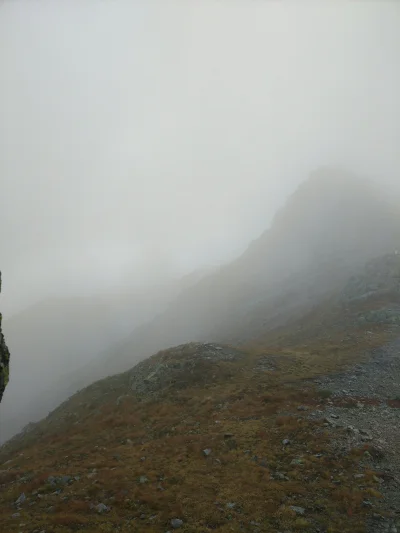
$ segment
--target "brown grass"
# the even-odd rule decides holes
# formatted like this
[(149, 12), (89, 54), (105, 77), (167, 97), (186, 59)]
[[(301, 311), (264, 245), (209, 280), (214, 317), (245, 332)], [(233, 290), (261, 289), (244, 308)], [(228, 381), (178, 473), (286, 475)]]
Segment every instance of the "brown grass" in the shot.
[[(369, 350), (390, 338), (390, 332), (376, 328), (372, 336), (357, 330), (343, 336), (332, 333), (328, 341), (322, 337), (303, 337), (295, 343), (280, 332), (246, 346), (246, 359), (229, 365), (229, 374), (235, 379), (227, 379), (224, 371), (211, 383), (203, 385), (206, 377), (203, 367), (201, 385), (196, 384), (195, 375), (189, 387), (167, 392), (156, 399), (129, 396), (117, 407), (115, 400), (120, 394), (127, 393), (126, 377), (113, 378), (113, 392), (104, 397), (101, 387), (108, 388), (107, 380), (82, 392), (40, 425), (33, 435), (0, 450), (0, 464), (12, 458), (0, 474), (0, 522), (4, 531), (11, 533), (21, 531), (20, 522), (29, 523), (29, 529), (57, 533), (77, 530), (88, 533), (141, 531), (160, 533), (171, 529), (170, 519), (181, 518), (184, 522), (183, 533), (215, 531), (223, 532), (272, 531), (312, 531), (317, 528), (333, 533), (362, 532), (367, 510), (361, 505), (364, 498), (380, 502), (373, 471), (366, 474), (361, 489), (353, 474), (360, 471), (359, 462), (368, 446), (340, 457), (331, 450), (329, 430), (297, 410), (298, 405), (323, 406), (330, 394), (317, 393), (304, 379), (339, 369), (346, 363), (362, 359)], [(47, 485), (48, 475), (80, 476), (80, 480), (62, 487), (62, 494), (54, 494), (55, 488)], [(272, 354), (276, 368), (274, 372), (253, 371), (260, 358)], [(29, 500), (22, 508), (20, 518), (13, 518), (15, 499), (24, 491)], [(103, 516), (89, 507), (104, 502), (112, 510)], [(305, 507), (306, 516), (297, 516), (290, 506)], [(33, 478), (24, 483), (18, 480), (33, 469)], [(74, 412), (78, 417), (59, 419), (64, 411)], [(202, 451), (211, 448), (211, 454), (206, 458)], [(98, 412), (92, 411), (88, 404), (94, 403)], [(288, 447), (282, 444), (283, 439), (290, 439)], [(343, 472), (338, 486), (337, 472)], [(47, 511), (50, 506), (55, 508), (53, 514)], [(148, 479), (140, 484), (141, 475)], [(44, 497), (38, 499), (35, 490)]]

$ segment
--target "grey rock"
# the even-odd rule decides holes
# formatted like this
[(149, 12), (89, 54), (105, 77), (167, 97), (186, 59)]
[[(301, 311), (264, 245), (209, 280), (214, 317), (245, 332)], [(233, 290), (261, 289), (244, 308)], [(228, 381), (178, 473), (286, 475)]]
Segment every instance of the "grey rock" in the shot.
[(292, 506), (290, 507), (296, 514), (301, 515), (305, 515), (305, 509), (301, 507), (296, 506)]
[(368, 500), (364, 500), (362, 503), (363, 506), (368, 508), (372, 508), (373, 504)]
[(111, 511), (109, 507), (102, 503), (101, 503), (96, 506), (95, 507), (96, 511), (101, 514)]
[(290, 440), (286, 438), (287, 439), (283, 439), (282, 443), (285, 447), (286, 446), (290, 444)]
[(292, 460), (290, 464), (292, 465), (296, 465), (301, 466), (304, 464), (302, 459), (298, 458), (296, 458)]
[(148, 480), (146, 476), (140, 476), (139, 480), (140, 484), (144, 484), (147, 483)]
[(174, 529), (178, 529), (182, 527), (183, 525), (183, 521), (180, 519), (179, 519), (176, 518), (171, 520), (171, 525)]
[(25, 493), (22, 493), (18, 498), (15, 503), (18, 505), (19, 505), (23, 504), (26, 500), (26, 498)]
[(116, 405), (119, 406), (126, 396), (127, 395), (122, 395), (118, 397), (116, 401)]
[(203, 454), (206, 458), (207, 457), (212, 453), (212, 450), (209, 448), (203, 450)]
[(273, 479), (280, 480), (284, 481), (282, 480), (288, 481), (289, 479), (286, 475), (280, 472), (275, 472), (274, 476), (273, 474)]

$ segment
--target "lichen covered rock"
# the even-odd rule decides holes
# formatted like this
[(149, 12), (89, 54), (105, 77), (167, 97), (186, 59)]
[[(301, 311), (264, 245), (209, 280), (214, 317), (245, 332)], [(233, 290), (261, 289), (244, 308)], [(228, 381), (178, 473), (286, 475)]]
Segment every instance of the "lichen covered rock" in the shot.
[[(9, 379), (9, 366), (10, 354), (5, 342), (4, 336), (2, 332), (1, 326), (2, 316), (0, 312), (0, 402), (1, 402), (3, 394)], [(0, 274), (0, 293), (1, 291), (1, 272)]]

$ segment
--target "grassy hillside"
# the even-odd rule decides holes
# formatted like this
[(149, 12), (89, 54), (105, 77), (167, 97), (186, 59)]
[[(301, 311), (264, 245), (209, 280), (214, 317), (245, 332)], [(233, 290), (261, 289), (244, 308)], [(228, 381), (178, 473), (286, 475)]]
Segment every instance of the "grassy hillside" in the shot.
[[(372, 500), (379, 508), (380, 494), (376, 474), (360, 464), (369, 443), (341, 455), (333, 445), (329, 424), (311, 419), (309, 413), (322, 409), (329, 400), (330, 391), (317, 391), (308, 379), (336, 370), (368, 356), (373, 350), (399, 334), (399, 326), (390, 314), (383, 318), (382, 309), (394, 308), (398, 303), (396, 284), (382, 296), (380, 287), (367, 297), (359, 298), (369, 275), (362, 274), (357, 281), (359, 289), (356, 296), (348, 291), (327, 301), (299, 320), (237, 349), (226, 345), (191, 343), (160, 352), (127, 372), (99, 381), (79, 392), (23, 435), (18, 436), (0, 450), (0, 522), (8, 532), (29, 530), (59, 533), (76, 530), (87, 532), (132, 531), (164, 532), (177, 526), (184, 532), (227, 531), (232, 532), (294, 531), (363, 532), (368, 509), (363, 502)], [(27, 500), (20, 505), (14, 504), (23, 492)], [(364, 474), (362, 487), (355, 474)]]
[(182, 279), (168, 280), (163, 284), (134, 292), (104, 294), (92, 297), (56, 298), (43, 301), (15, 315), (4, 322), (4, 328), (12, 354), (11, 367), (11, 380), (0, 408), (0, 443), (22, 429), (30, 421), (37, 421), (77, 390), (74, 381), (73, 372), (105, 350), (109, 352), (115, 345), (135, 328), (149, 321), (158, 313), (162, 312), (179, 293), (205, 275), (205, 271), (197, 271)]

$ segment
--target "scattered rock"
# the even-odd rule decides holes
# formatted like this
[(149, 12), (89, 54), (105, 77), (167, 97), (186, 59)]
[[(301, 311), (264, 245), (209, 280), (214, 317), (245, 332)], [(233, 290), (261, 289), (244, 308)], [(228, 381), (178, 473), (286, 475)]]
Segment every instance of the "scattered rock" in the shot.
[(280, 472), (275, 472), (272, 477), (272, 479), (280, 480), (284, 481), (282, 480), (288, 481), (289, 479), (286, 475)]
[(175, 529), (181, 528), (183, 525), (183, 521), (180, 519), (176, 519), (176, 518), (171, 520), (171, 526)]
[(22, 493), (18, 498), (15, 503), (18, 505), (23, 505), (21, 504), (25, 503), (26, 499), (25, 493)]
[(106, 505), (102, 503), (101, 503), (96, 506), (95, 507), (96, 511), (101, 514), (105, 513), (110, 511), (110, 508)]
[(305, 509), (301, 507), (295, 506), (290, 506), (291, 510), (292, 510), (298, 515), (305, 515)]
[(290, 464), (292, 465), (296, 465), (301, 466), (304, 464), (303, 460), (299, 458), (296, 458), (292, 460)]
[(203, 450), (203, 454), (206, 458), (207, 457), (212, 453), (212, 450), (209, 448)]
[(283, 439), (282, 443), (285, 447), (286, 446), (290, 444), (290, 440), (286, 438), (284, 439)]
[(118, 397), (116, 401), (116, 405), (119, 406), (126, 397), (126, 395), (122, 395)]

